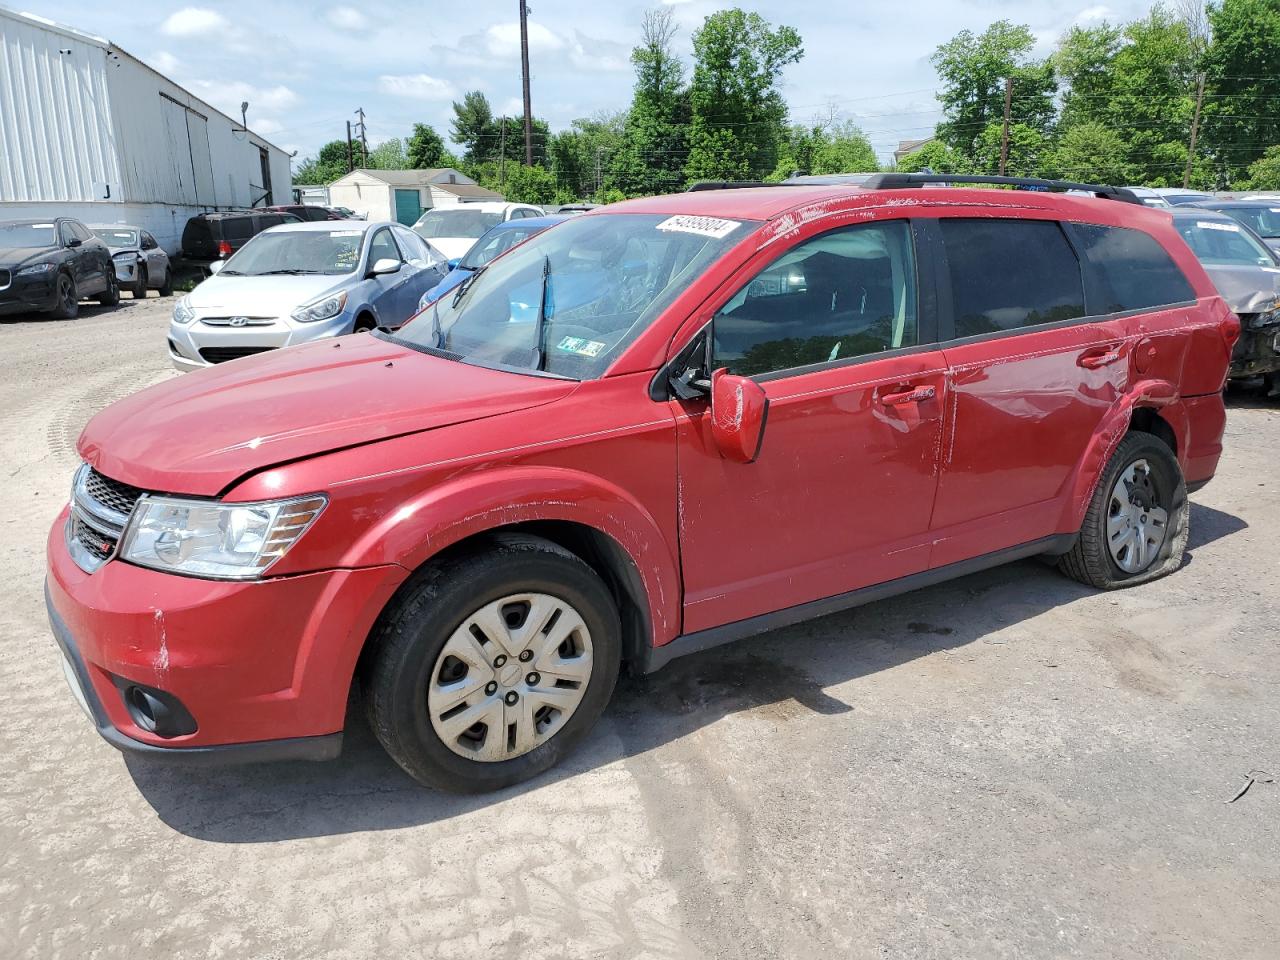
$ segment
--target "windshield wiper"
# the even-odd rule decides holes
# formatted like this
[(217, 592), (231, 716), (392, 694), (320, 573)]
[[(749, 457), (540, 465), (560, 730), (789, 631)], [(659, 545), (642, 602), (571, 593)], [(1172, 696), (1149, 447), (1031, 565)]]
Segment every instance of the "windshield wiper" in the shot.
[(245, 275), (241, 271), (224, 269), (218, 272), (221, 276), (235, 275)]
[(323, 273), (323, 271), (304, 269), (291, 268), (287, 269), (279, 269), (263, 271), (257, 274), (257, 276), (274, 275), (311, 275)]
[(441, 350), (444, 340), (441, 326), (438, 314), (438, 309), (439, 297), (432, 305), (432, 316), (431, 331), (433, 339), (433, 347)]
[(487, 264), (475, 270), (469, 277), (468, 277), (461, 282), (458, 286), (451, 303), (451, 308), (456, 308), (461, 299), (470, 288), (476, 279), (486, 270), (488, 265)]
[(535, 321), (533, 355), (535, 369), (541, 372), (545, 370), (545, 346), (544, 342), (551, 268), (549, 255), (544, 255), (544, 261), (538, 311)]

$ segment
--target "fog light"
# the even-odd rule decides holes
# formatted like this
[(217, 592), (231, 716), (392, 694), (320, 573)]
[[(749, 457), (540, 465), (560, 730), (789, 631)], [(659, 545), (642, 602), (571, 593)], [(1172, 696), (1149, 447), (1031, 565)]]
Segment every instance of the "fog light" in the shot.
[(124, 678), (113, 676), (113, 680), (120, 692), (125, 706), (133, 722), (142, 730), (166, 738), (188, 735), (196, 731), (197, 725), (191, 714), (175, 696), (164, 691), (131, 682)]

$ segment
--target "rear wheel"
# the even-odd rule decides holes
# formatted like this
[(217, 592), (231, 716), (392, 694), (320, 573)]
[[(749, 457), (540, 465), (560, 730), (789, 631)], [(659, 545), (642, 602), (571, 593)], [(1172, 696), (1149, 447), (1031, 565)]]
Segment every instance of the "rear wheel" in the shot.
[(135, 282), (131, 288), (131, 295), (134, 300), (146, 299), (148, 287), (148, 279), (146, 267), (140, 264), (138, 267)]
[(159, 289), (159, 295), (162, 297), (171, 297), (174, 291), (173, 285), (172, 266), (166, 266), (165, 271), (164, 280)]
[(1167, 574), (1180, 567), (1188, 538), (1189, 507), (1184, 479), (1174, 453), (1162, 440), (1148, 433), (1132, 432), (1125, 437), (1109, 461), (1088, 508), (1076, 546), (1059, 561), (1059, 568), (1070, 577), (1104, 590), (1144, 583)]
[(68, 274), (60, 273), (55, 282), (55, 305), (50, 311), (50, 315), (56, 319), (73, 319), (78, 315), (79, 303), (79, 297), (74, 279)]
[(454, 792), (482, 792), (521, 782), (550, 768), (566, 755), (596, 722), (612, 694), (620, 663), (619, 617), (612, 598), (602, 580), (577, 556), (542, 538), (502, 533), (493, 538), (490, 548), (453, 563), (426, 567), (375, 628), (370, 657), (362, 670), (366, 706), (373, 731), (393, 759), (419, 782)]

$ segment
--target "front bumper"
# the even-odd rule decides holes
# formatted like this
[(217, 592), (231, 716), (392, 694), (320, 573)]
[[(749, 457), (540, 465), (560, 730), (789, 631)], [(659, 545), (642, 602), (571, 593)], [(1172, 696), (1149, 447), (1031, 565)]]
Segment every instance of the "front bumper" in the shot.
[(239, 326), (206, 323), (199, 315), (188, 324), (170, 323), (168, 342), (170, 360), (177, 369), (185, 371), (207, 367), (223, 361), (221, 357), (232, 359), (227, 354), (238, 352), (251, 353), (340, 336), (353, 332), (356, 315), (348, 309), (332, 318), (312, 323), (301, 323), (289, 317), (251, 317), (247, 325)]
[(139, 262), (137, 259), (127, 260), (113, 258), (113, 263), (116, 276), (118, 281), (121, 286), (132, 286), (136, 281), (138, 274)]
[(53, 280), (56, 273), (31, 277), (12, 276), (10, 284), (0, 289), (0, 315), (48, 311), (56, 307), (56, 289)]
[(1242, 324), (1241, 336), (1234, 349), (1228, 376), (1234, 378), (1256, 377), (1280, 371), (1280, 325), (1274, 324), (1255, 328)]
[[(326, 571), (248, 582), (202, 580), (151, 571), (112, 559), (90, 575), (75, 565), (66, 549), (63, 533), (67, 512), (62, 511), (49, 535), (46, 598), (51, 626), (95, 727), (113, 746), (125, 751), (215, 762), (236, 762), (287, 758), (326, 759), (337, 755), (356, 658), (380, 611), (408, 573), (398, 566)], [(193, 733), (163, 737), (138, 725), (125, 702), (125, 692), (131, 683), (162, 691), (180, 702), (196, 723)]]

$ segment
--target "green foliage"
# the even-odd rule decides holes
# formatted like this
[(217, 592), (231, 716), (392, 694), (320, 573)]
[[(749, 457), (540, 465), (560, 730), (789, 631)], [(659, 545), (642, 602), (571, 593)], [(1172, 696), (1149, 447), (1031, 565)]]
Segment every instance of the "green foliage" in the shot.
[(1094, 120), (1086, 120), (1067, 127), (1046, 158), (1045, 173), (1050, 177), (1088, 183), (1125, 184), (1133, 182), (1135, 178), (1133, 171), (1126, 160), (1127, 145), (1116, 129)]
[(1222, 0), (1207, 11), (1213, 36), (1205, 58), (1204, 67), (1212, 96), (1206, 109), (1205, 128), (1207, 147), (1215, 154), (1228, 182), (1253, 176), (1251, 165), (1275, 144), (1280, 144), (1280, 62), (1280, 0)]
[(600, 114), (593, 118), (576, 120), (568, 130), (552, 136), (549, 148), (550, 165), (559, 193), (566, 198), (558, 202), (568, 202), (590, 196), (609, 179), (610, 171), (610, 158), (618, 152), (624, 140), (625, 116), (620, 114)]
[(293, 183), (302, 185), (313, 184), (329, 184), (347, 173), (347, 144), (345, 140), (335, 140), (327, 143), (319, 150), (317, 156), (303, 159), (292, 173)]
[(508, 201), (541, 205), (556, 202), (557, 189), (554, 175), (544, 167), (508, 164), (506, 173), (505, 196)]
[(689, 180), (714, 179), (757, 179), (772, 173), (778, 164), (779, 146), (786, 137), (786, 105), (777, 87), (784, 67), (801, 59), (804, 53), (800, 36), (791, 26), (772, 27), (761, 16), (735, 8), (710, 14), (693, 37), (695, 64), (689, 95), (690, 116), (688, 157), (684, 171)]
[(922, 172), (926, 171), (938, 173), (963, 174), (971, 172), (961, 156), (940, 140), (935, 139), (925, 144), (915, 151), (902, 158), (898, 165), (898, 170), (902, 172)]
[(1263, 155), (1253, 162), (1248, 169), (1248, 179), (1243, 185), (1243, 189), (1254, 190), (1280, 190), (1280, 145), (1268, 147)]
[(461, 102), (455, 101), (452, 105), (454, 116), (451, 126), (451, 140), (464, 148), (463, 161), (468, 164), (479, 162), (488, 156), (488, 137), (495, 127), (496, 122), (487, 98), (481, 91), (467, 91)]
[(683, 183), (683, 167), (687, 152), (687, 125), (689, 117), (689, 97), (684, 85), (684, 69), (673, 49), (673, 43), (677, 30), (670, 10), (646, 12), (642, 27), (642, 43), (632, 51), (631, 59), (637, 73), (632, 103), (624, 122), (624, 128), (611, 155), (608, 168), (610, 184), (630, 195), (647, 195), (677, 190)]
[(408, 164), (413, 169), (428, 169), (450, 165), (443, 162), (446, 153), (444, 141), (431, 126), (421, 123), (415, 123), (406, 148)]
[[(1030, 140), (1033, 133), (1043, 139), (1049, 134), (1055, 114), (1054, 99), (1057, 87), (1052, 62), (1035, 60), (1030, 56), (1036, 41), (1029, 27), (1002, 20), (992, 24), (979, 36), (966, 29), (938, 48), (930, 58), (944, 89), (938, 95), (946, 119), (937, 126), (937, 137), (959, 154), (963, 161), (977, 168), (980, 142), (988, 141), (990, 126), (1003, 120), (1006, 78), (1012, 78), (1011, 124), (1025, 129), (1024, 138)], [(990, 149), (983, 148), (983, 157), (989, 157)], [(978, 171), (996, 173), (996, 168)]]
[(769, 179), (782, 181), (797, 171), (810, 174), (874, 172), (879, 169), (874, 150), (866, 136), (853, 120), (844, 120), (808, 127), (797, 124), (789, 127), (779, 148), (779, 160)]
[(392, 138), (375, 146), (369, 151), (367, 167), (371, 169), (398, 170), (410, 169), (410, 165), (403, 141), (398, 138)]

